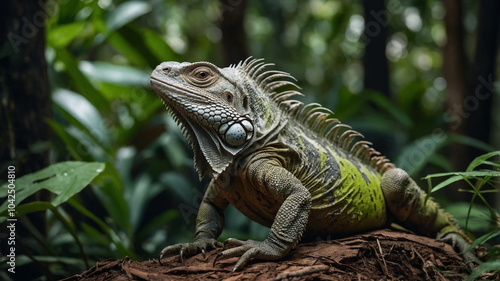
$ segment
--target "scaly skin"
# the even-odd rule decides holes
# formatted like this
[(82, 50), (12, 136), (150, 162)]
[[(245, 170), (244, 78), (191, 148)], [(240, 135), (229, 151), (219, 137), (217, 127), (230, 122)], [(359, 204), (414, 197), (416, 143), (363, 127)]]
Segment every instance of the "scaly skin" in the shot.
[[(282, 78), (294, 78), (284, 72), (274, 71), (262, 72), (266, 65), (260, 60), (248, 60), (235, 66), (220, 69), (208, 62), (190, 63), (165, 62), (159, 65), (151, 74), (151, 84), (183, 129), (194, 150), (195, 164), (201, 178), (208, 174), (212, 179), (200, 206), (197, 218), (194, 242), (169, 246), (161, 251), (160, 258), (170, 254), (190, 255), (222, 246), (233, 247), (220, 253), (214, 262), (241, 255), (233, 270), (242, 269), (250, 259), (277, 260), (285, 256), (302, 238), (311, 239), (322, 236), (354, 234), (386, 226), (389, 217), (420, 234), (443, 239), (463, 252), (469, 245), (467, 238), (455, 225), (452, 219), (431, 200), (425, 200), (425, 194), (403, 170), (396, 168), (370, 146), (369, 141), (352, 141), (363, 136), (331, 117), (330, 111), (316, 104), (304, 105), (288, 98), (299, 93), (295, 91), (275, 92), (280, 87), (294, 84)], [(270, 228), (269, 237), (263, 241), (244, 241), (229, 239), (222, 244), (216, 240), (222, 232), (224, 222), (223, 211), (230, 203), (251, 219)], [(470, 253), (466, 258), (473, 259)]]

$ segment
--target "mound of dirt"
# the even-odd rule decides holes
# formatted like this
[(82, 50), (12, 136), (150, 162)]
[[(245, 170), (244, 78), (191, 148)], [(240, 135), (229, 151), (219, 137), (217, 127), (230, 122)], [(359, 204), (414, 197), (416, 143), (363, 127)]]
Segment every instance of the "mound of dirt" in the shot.
[(463, 261), (449, 245), (430, 238), (404, 233), (387, 230), (380, 230), (372, 232), (335, 240), (299, 244), (297, 248), (280, 261), (266, 261), (252, 260), (242, 271), (231, 272), (238, 258), (220, 261), (213, 267), (215, 257), (222, 249), (213, 250), (208, 253), (205, 259), (199, 254), (185, 259), (183, 264), (179, 261), (179, 257), (175, 256), (163, 259), (161, 266), (156, 259), (142, 262), (133, 261), (128, 258), (117, 260), (112, 259), (97, 263), (94, 267), (80, 274), (64, 279), (66, 281), (87, 280), (91, 281), (104, 280), (241, 280), (463, 280), (468, 274), (468, 270)]

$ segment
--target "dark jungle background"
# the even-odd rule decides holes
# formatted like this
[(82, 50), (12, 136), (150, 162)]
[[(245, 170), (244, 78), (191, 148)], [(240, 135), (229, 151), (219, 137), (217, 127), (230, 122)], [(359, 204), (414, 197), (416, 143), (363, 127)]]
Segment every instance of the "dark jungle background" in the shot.
[[(17, 186), (16, 274), (8, 273), (7, 216), (7, 183), (1, 188), (0, 275), (2, 280), (53, 280), (79, 273), (100, 260), (128, 256), (136, 260), (154, 259), (165, 245), (191, 241), (194, 233), (195, 214), (208, 181), (199, 182), (193, 164), (191, 149), (149, 84), (151, 70), (162, 61), (209, 61), (222, 67), (250, 57), (263, 58), (296, 77), (305, 102), (318, 102), (335, 112), (335, 117), (359, 131), (398, 166), (405, 169), (427, 190), (429, 181), (419, 179), (429, 174), (465, 170), (474, 157), (500, 149), (500, 100), (498, 94), (498, 50), (500, 1), (469, 1), (447, 0), (407, 1), (287, 0), (274, 1), (214, 0), (196, 1), (46, 0), (4, 0), (0, 13), (0, 172), (0, 183), (7, 182), (8, 166), (14, 166)], [(496, 196), (498, 185), (492, 172), (482, 190), (477, 191), (479, 176), (457, 182), (431, 195), (476, 238), (487, 233), (498, 237)], [(226, 213), (226, 226), (221, 238), (264, 239), (269, 231), (230, 208)], [(29, 179), (21, 180), (22, 176), (48, 168)], [(61, 168), (55, 163), (78, 160)], [(433, 187), (443, 178), (432, 178)], [(492, 159), (483, 163), (497, 167)]]

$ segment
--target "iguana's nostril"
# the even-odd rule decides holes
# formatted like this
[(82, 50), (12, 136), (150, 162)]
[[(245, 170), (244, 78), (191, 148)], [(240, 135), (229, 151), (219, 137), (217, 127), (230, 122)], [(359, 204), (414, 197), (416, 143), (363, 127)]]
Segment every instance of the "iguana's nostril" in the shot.
[(168, 66), (166, 66), (162, 68), (162, 71), (166, 74), (168, 74), (171, 70), (172, 69)]

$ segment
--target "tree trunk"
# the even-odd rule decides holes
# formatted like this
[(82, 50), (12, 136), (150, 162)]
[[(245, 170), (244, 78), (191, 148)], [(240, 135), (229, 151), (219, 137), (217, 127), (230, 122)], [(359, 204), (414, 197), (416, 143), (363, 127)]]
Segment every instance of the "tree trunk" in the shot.
[[(467, 63), (464, 48), (464, 42), (463, 13), (462, 2), (458, 0), (444, 0), (444, 4), (446, 9), (446, 14), (444, 18), (446, 30), (446, 43), (443, 49), (443, 73), (447, 83), (446, 98), (447, 111), (444, 115), (449, 128), (450, 133), (461, 135), (466, 134), (466, 120), (470, 115), (465, 110), (463, 106), (467, 91), (466, 73)], [(464, 171), (467, 166), (467, 151), (465, 146), (454, 142), (450, 147), (450, 159), (454, 166), (454, 170), (459, 171)], [(458, 192), (458, 188), (448, 190), (452, 193), (450, 196), (452, 200), (465, 200), (465, 193)], [(457, 187), (465, 187), (458, 184)]]
[[(1, 86), (0, 109), (0, 153), (2, 176), (1, 182), (7, 180), (7, 173), (3, 172), (9, 166), (14, 166), (16, 178), (43, 168), (49, 165), (48, 149), (51, 138), (51, 130), (45, 120), (51, 117), (51, 100), (47, 66), (44, 55), (45, 49), (45, 20), (52, 14), (45, 9), (46, 2), (42, 1), (20, 0), (4, 0), (0, 12), (0, 49), (2, 50), (0, 60), (0, 82)], [(42, 213), (35, 213), (24, 217), (16, 223), (16, 236), (23, 238), (16, 240), (16, 255), (26, 255), (30, 257), (34, 254), (24, 242), (31, 232), (23, 226), (30, 225), (43, 233), (45, 228), (44, 217)], [(17, 269), (15, 278), (21, 280), (30, 280), (40, 275), (37, 269), (41, 270), (50, 281), (52, 274), (35, 260), (34, 262)], [(46, 200), (46, 193), (36, 193), (30, 200)], [(1, 252), (5, 253), (7, 243), (1, 243)], [(57, 4), (52, 0), (50, 7), (54, 8)]]
[(246, 42), (246, 35), (243, 24), (244, 17), (246, 6), (246, 0), (221, 0), (221, 12), (222, 10), (220, 26), (222, 33), (222, 46), (225, 65), (235, 64), (242, 60), (246, 59), (249, 55), (248, 54)]
[(45, 120), (51, 117), (51, 100), (47, 66), (44, 55), (45, 49), (45, 19), (49, 16), (44, 9), (43, 2), (26, 0), (11, 0), (4, 1), (0, 16), (2, 23), (0, 44), (4, 55), (0, 60), (1, 100), (1, 106), (0, 122), (2, 123), (0, 153), (2, 160), (11, 159), (3, 165), (15, 165), (17, 177), (36, 171), (48, 165), (48, 150), (39, 153), (34, 145), (50, 141), (51, 131)]
[[(497, 57), (498, 42), (500, 19), (500, 1), (481, 0), (479, 4), (477, 38), (474, 63), (471, 70), (469, 82), (470, 87), (468, 93), (466, 106), (470, 108), (470, 117), (468, 120), (467, 135), (483, 142), (488, 143), (492, 143), (493, 122), (493, 115), (496, 111), (498, 115), (498, 110), (493, 109), (493, 104), (495, 72)], [(486, 152), (476, 148), (470, 147), (468, 153), (468, 157), (467, 161), (470, 162), (476, 157)], [(491, 204), (498, 208), (500, 207), (500, 195), (488, 197)]]
[(389, 13), (386, 8), (383, 0), (363, 0), (363, 6), (365, 18), (365, 27), (363, 37), (365, 44), (365, 51), (363, 59), (364, 75), (364, 88), (380, 92), (390, 98), (389, 81), (389, 76), (388, 61), (386, 55), (387, 27), (389, 23)]
[[(492, 122), (492, 109), (494, 92), (495, 68), (497, 56), (500, 16), (500, 1), (481, 0), (479, 4), (477, 38), (474, 62), (471, 69), (469, 83), (470, 87), (465, 102), (464, 102), (466, 109), (469, 109), (470, 116), (467, 127), (467, 135), (483, 142), (487, 143), (491, 143)], [(474, 148), (469, 148), (468, 159), (468, 163), (476, 157), (484, 153), (484, 151)]]
[[(386, 97), (391, 98), (389, 83), (389, 71), (388, 62), (386, 54), (387, 34), (387, 26), (389, 25), (390, 15), (386, 8), (384, 0), (362, 0), (365, 22), (363, 35), (362, 35), (365, 45), (363, 60), (364, 78), (363, 76), (364, 89), (382, 93)], [(378, 150), (387, 155), (393, 145), (394, 139), (385, 137), (373, 137), (372, 140)], [(369, 105), (375, 108), (379, 108), (378, 104), (370, 103)]]

